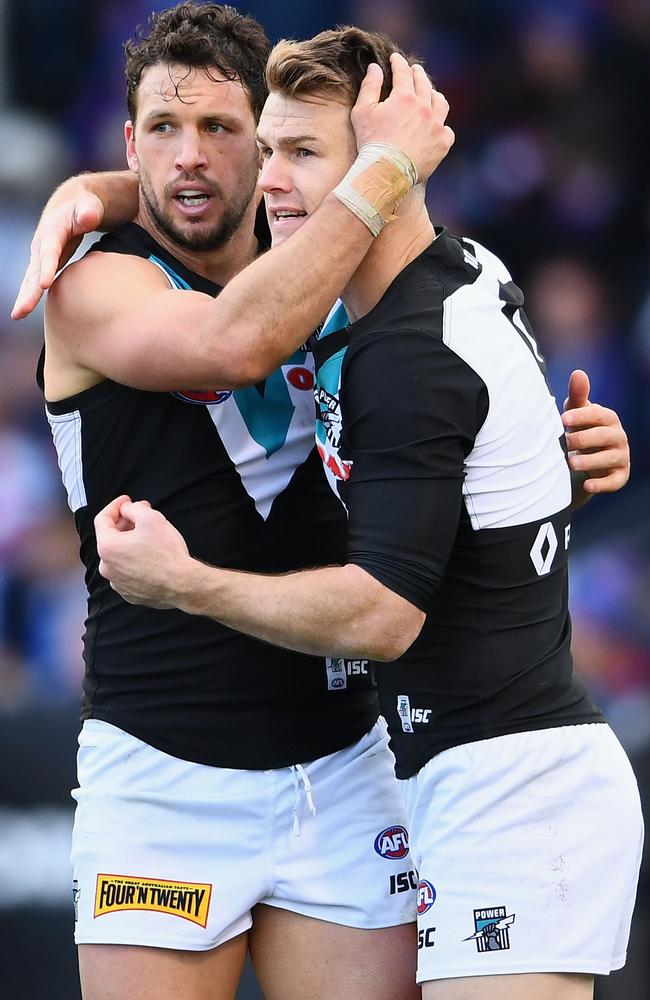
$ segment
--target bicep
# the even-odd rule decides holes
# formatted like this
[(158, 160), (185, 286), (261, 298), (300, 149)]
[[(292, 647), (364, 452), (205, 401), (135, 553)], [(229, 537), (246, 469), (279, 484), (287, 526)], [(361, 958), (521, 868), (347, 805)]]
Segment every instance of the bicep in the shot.
[(346, 377), (343, 404), (344, 435), (353, 459), (351, 478), (345, 488), (349, 517), (348, 558), (421, 609), (426, 611), (443, 576), (455, 540), (461, 514), (465, 459), (473, 445), (481, 415), (482, 383), (455, 354), (426, 334), (397, 334), (382, 344), (381, 338), (352, 358)]
[(226, 388), (240, 371), (231, 340), (220, 333), (217, 305), (211, 297), (201, 292), (171, 289), (160, 272), (144, 259), (103, 254), (89, 255), (62, 273), (50, 292), (46, 309), (47, 335), (80, 367), (132, 387), (152, 391), (172, 391), (178, 389)]

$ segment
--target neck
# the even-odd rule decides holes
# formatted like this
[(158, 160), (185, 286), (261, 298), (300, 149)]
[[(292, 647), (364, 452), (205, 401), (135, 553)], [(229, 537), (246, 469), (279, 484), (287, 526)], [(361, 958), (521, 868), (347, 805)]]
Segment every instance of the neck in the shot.
[(178, 244), (165, 233), (161, 231), (141, 198), (140, 209), (135, 221), (171, 254), (189, 269), (222, 287), (256, 258), (259, 251), (258, 242), (254, 232), (255, 219), (258, 201), (255, 196), (248, 207), (240, 225), (229, 241), (222, 246), (211, 250), (190, 250)]
[(389, 222), (369, 250), (341, 296), (351, 321), (356, 321), (368, 313), (380, 300), (396, 276), (429, 246), (437, 235), (429, 218), (423, 200), (414, 192), (412, 205), (410, 196), (395, 218)]

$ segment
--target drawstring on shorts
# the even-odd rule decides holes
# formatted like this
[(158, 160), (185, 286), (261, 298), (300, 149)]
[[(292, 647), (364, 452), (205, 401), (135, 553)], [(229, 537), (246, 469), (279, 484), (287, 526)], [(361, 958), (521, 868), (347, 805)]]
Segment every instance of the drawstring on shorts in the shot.
[(294, 791), (294, 800), (292, 809), (293, 817), (293, 833), (296, 837), (300, 835), (300, 826), (298, 812), (300, 801), (300, 783), (301, 783), (307, 803), (312, 814), (315, 816), (317, 811), (313, 800), (311, 783), (307, 774), (304, 768), (300, 763), (295, 765), (289, 765), (292, 775)]

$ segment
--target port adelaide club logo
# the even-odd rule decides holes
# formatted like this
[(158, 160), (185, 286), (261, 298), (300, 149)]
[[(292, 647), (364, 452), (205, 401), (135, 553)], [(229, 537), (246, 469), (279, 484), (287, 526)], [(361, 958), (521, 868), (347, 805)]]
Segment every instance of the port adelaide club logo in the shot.
[(387, 828), (378, 834), (374, 842), (374, 850), (380, 856), (388, 860), (400, 860), (406, 857), (409, 853), (409, 844), (408, 833), (405, 827), (399, 825), (395, 825)]
[(507, 914), (506, 908), (502, 906), (487, 908), (473, 909), (475, 932), (462, 940), (466, 941), (475, 940), (478, 952), (505, 950), (510, 948), (509, 930), (515, 921), (515, 913)]

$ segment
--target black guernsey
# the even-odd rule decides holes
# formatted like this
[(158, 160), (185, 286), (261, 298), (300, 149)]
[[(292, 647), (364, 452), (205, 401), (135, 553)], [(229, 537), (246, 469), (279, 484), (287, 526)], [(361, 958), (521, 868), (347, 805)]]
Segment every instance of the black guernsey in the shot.
[(330, 480), (349, 513), (348, 559), (422, 610), (428, 616), (419, 638), (397, 662), (376, 665), (381, 708), (388, 721), (400, 778), (414, 774), (435, 754), (457, 745), (510, 733), (604, 720), (572, 669), (567, 583), (571, 491), (561, 418), (546, 383), (544, 365), (523, 310), (523, 296), (500, 261), (482, 247), (444, 232), (398, 276), (376, 307), (358, 322), (341, 329), (341, 308), (331, 317), (315, 345), (317, 372), (318, 447)]
[[(113, 724), (171, 755), (210, 765), (262, 770), (310, 760), (352, 744), (372, 726), (378, 715), (377, 697), (367, 664), (332, 661), (283, 650), (240, 634), (206, 618), (130, 605), (122, 600), (99, 574), (93, 518), (106, 503), (122, 493), (152, 502), (182, 533), (194, 557), (228, 568), (272, 573), (344, 560), (345, 517), (327, 484), (313, 445), (313, 359), (302, 349), (261, 385), (238, 391), (195, 392), (181, 386), (176, 394), (140, 391), (107, 380), (71, 398), (47, 404), (47, 413), (80, 539), (89, 597), (84, 643), (85, 672), (81, 718), (97, 718)], [(162, 270), (173, 287), (217, 295), (219, 287), (189, 271), (135, 224), (131, 224), (101, 239), (92, 250), (145, 257)]]

